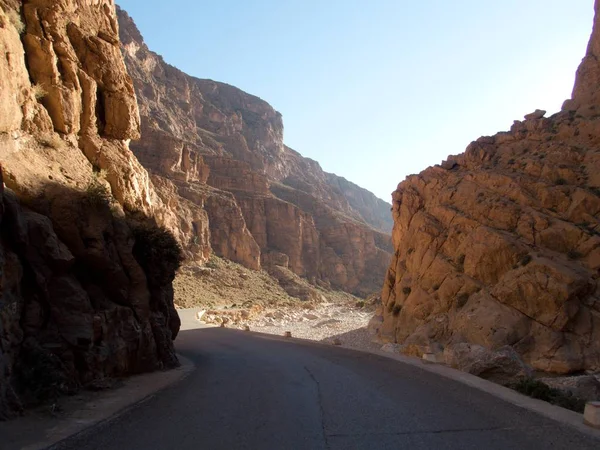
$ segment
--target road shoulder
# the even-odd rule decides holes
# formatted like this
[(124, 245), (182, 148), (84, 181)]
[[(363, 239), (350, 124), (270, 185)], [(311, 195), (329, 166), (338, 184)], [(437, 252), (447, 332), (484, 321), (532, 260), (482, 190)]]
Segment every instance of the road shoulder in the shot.
[(75, 396), (66, 398), (60, 402), (60, 412), (54, 412), (48, 407), (41, 408), (28, 412), (22, 417), (15, 420), (0, 423), (0, 434), (2, 442), (2, 448), (8, 450), (12, 449), (33, 450), (50, 447), (67, 438), (74, 436), (102, 423), (113, 419), (133, 407), (148, 399), (158, 392), (180, 381), (193, 371), (195, 365), (188, 359), (178, 354), (181, 363), (180, 367), (176, 369), (140, 375), (125, 379), (118, 388), (97, 392), (84, 392)]

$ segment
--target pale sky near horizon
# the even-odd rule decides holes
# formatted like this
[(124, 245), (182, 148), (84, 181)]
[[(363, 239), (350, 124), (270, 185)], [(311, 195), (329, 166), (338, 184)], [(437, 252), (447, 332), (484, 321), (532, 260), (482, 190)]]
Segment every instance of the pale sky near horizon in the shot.
[(167, 62), (194, 76), (228, 83), (264, 99), (283, 115), (285, 144), (318, 161), (325, 170), (344, 177), (389, 202), (391, 193), (405, 176), (442, 162), (448, 155), (462, 153), (468, 144), (480, 136), (508, 130), (514, 120), (538, 108), (553, 113), (559, 111), (563, 101), (571, 95), (576, 69), (585, 53), (593, 21), (593, 0), (414, 0), (224, 0), (208, 2), (193, 0), (117, 0), (118, 4), (132, 16), (151, 50), (162, 55)]

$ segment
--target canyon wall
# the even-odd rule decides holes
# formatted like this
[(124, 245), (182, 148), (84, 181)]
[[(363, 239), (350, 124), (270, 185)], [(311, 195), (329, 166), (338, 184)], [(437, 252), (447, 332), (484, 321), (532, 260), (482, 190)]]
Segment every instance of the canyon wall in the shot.
[(133, 79), (140, 106), (142, 139), (130, 145), (139, 160), (155, 177), (167, 180), (181, 196), (203, 206), (208, 213), (213, 247), (216, 253), (254, 269), (281, 259), (277, 255), (286, 255), (291, 270), (316, 284), (365, 295), (380, 288), (380, 279), (391, 256), (390, 232), (391, 228), (390, 205), (378, 199), (371, 193), (337, 176), (325, 173), (316, 161), (306, 158), (284, 145), (282, 116), (266, 102), (227, 84), (194, 78), (165, 63), (162, 58), (149, 50), (133, 21), (124, 11), (119, 11), (122, 50), (128, 70)]
[(565, 103), (562, 111), (546, 119), (544, 111), (537, 111), (514, 123), (510, 131), (479, 139), (469, 145), (464, 154), (449, 157), (444, 163), (407, 178), (393, 194), (393, 243), (395, 252), (384, 283), (381, 308), (373, 323), (383, 340), (405, 344), (405, 351), (431, 351), (463, 342), (478, 344), (494, 349), (510, 344), (534, 369), (559, 373), (600, 370), (600, 74), (600, 18), (597, 13), (588, 52), (579, 69), (572, 99)]
[(140, 119), (134, 90), (120, 51), (117, 17), (113, 0), (0, 0), (0, 175), (0, 336), (0, 419), (11, 417), (27, 404), (75, 391), (83, 386), (100, 386), (108, 378), (178, 365), (172, 342), (179, 329), (179, 319), (174, 309), (172, 282), (181, 254), (178, 244), (161, 226), (173, 229), (188, 258), (204, 261), (210, 252), (207, 214), (193, 202), (186, 203), (187, 215), (181, 216), (182, 207), (164, 202), (149, 176), (128, 148), (128, 141), (140, 137)]

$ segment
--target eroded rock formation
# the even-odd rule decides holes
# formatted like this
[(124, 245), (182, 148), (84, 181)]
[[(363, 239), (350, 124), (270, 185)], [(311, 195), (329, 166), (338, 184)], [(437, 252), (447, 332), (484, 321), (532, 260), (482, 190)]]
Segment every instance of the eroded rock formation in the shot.
[(525, 121), (516, 121), (509, 131), (478, 139), (465, 152), (402, 182), (393, 196), (393, 243), (395, 251), (383, 288), (382, 323), (373, 322), (383, 340), (419, 346), (446, 345), (467, 342), (495, 350), (509, 344), (535, 369), (560, 373), (600, 369), (600, 125), (600, 35), (600, 18), (597, 13), (588, 52), (579, 69), (572, 99), (566, 102), (562, 111), (548, 118), (540, 111), (527, 115)]
[[(384, 273), (390, 256), (390, 206), (367, 191), (337, 176), (323, 172), (318, 163), (302, 156), (284, 145), (282, 116), (267, 103), (234, 87), (221, 83), (193, 78), (165, 63), (162, 58), (149, 50), (131, 18), (125, 12), (119, 11), (120, 30), (126, 64), (133, 79), (140, 106), (142, 139), (131, 146), (142, 164), (155, 176), (169, 179), (181, 196), (203, 205), (209, 216), (213, 247), (216, 253), (251, 268), (260, 268), (261, 256), (276, 252), (289, 256), (289, 269), (313, 282), (361, 294), (369, 293), (380, 288), (380, 275)], [(271, 259), (262, 257), (263, 264)]]
[(139, 220), (147, 215), (176, 232), (189, 258), (203, 261), (210, 251), (206, 213), (195, 204), (186, 204), (191, 220), (162, 201), (147, 173), (128, 148), (128, 140), (140, 137), (139, 115), (132, 82), (128, 75), (120, 51), (114, 0), (0, 0), (0, 164), (4, 178), (0, 183), (0, 419), (8, 417), (29, 402), (52, 397), (107, 378), (177, 365), (172, 342), (180, 326), (173, 304), (172, 281), (176, 266), (170, 258), (159, 260), (145, 251), (144, 243), (154, 235), (134, 226), (123, 210), (131, 212)]

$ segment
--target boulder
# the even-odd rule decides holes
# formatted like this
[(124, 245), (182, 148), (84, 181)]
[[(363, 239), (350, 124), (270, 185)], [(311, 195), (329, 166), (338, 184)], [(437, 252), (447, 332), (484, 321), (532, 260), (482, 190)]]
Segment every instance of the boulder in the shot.
[(382, 351), (388, 353), (401, 353), (401, 347), (403, 347), (399, 344), (389, 343), (387, 343), (382, 346), (381, 345), (380, 351)]
[(531, 377), (532, 371), (520, 358), (518, 354), (511, 347), (507, 346), (501, 348), (495, 351), (492, 351), (481, 346), (467, 343), (460, 343), (447, 346), (444, 351), (444, 358), (447, 365), (457, 369), (503, 385), (507, 385), (521, 378), (526, 378)]
[(596, 401), (600, 400), (600, 382), (594, 375), (581, 375), (583, 376), (560, 377), (553, 377), (541, 378), (538, 380), (553, 388), (587, 401)]
[(529, 114), (525, 115), (525, 120), (537, 120), (542, 118), (545, 116), (546, 112), (547, 111), (543, 110), (536, 109), (534, 112)]

